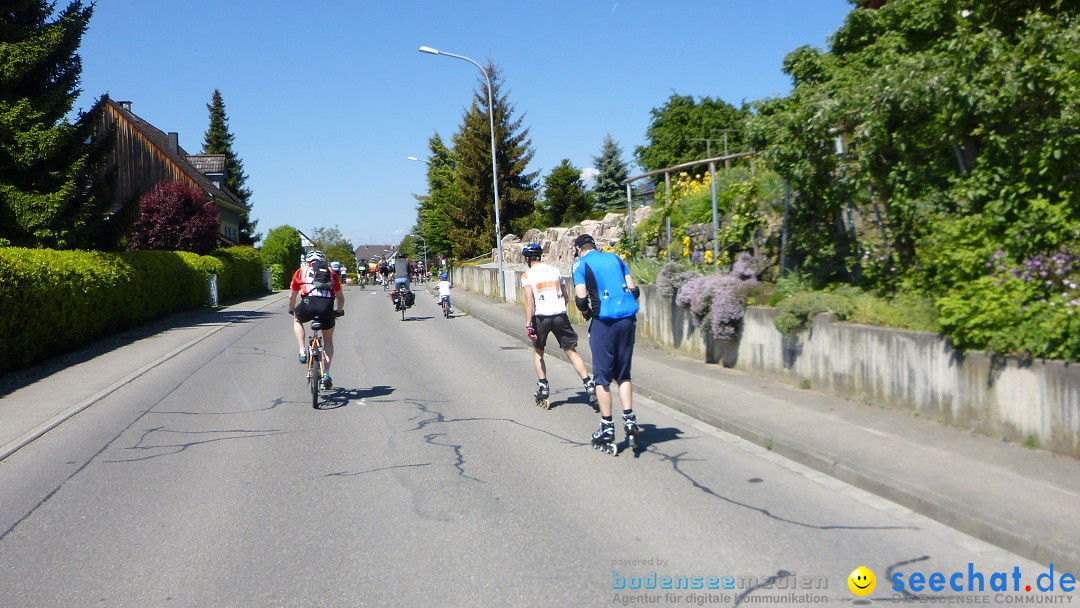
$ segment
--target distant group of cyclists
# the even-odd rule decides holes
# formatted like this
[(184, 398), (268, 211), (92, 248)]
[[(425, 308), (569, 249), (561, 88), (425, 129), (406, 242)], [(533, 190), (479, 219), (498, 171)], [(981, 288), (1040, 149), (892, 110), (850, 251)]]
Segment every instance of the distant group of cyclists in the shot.
[[(299, 349), (298, 362), (307, 363), (308, 354), (306, 349), (304, 323), (314, 320), (320, 321), (324, 342), (324, 375), (321, 381), (325, 389), (333, 386), (329, 372), (334, 352), (333, 334), (337, 317), (344, 315), (345, 298), (342, 288), (348, 268), (337, 261), (328, 263), (324, 252), (315, 250), (306, 254), (300, 268), (294, 273), (290, 284), (289, 313), (293, 319), (293, 328)], [(393, 288), (391, 298), (397, 310), (413, 306), (415, 296), (410, 288), (413, 282), (425, 283), (429, 275), (423, 261), (413, 261), (400, 251), (390, 261), (386, 257), (369, 260), (358, 260), (357, 281), (361, 287), (379, 282), (387, 289)], [(444, 299), (449, 309), (451, 288), (444, 258), (440, 258), (441, 271), (437, 293), (440, 304)]]

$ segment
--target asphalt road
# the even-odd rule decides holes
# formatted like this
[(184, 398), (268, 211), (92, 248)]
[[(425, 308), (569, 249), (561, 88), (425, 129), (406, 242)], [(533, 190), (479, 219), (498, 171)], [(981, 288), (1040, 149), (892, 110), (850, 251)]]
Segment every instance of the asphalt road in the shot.
[[(333, 388), (320, 410), (312, 409), (283, 301), (241, 319), (116, 391), (0, 464), (0, 604), (7, 606), (602, 606), (647, 602), (656, 605), (745, 605), (771, 598), (789, 606), (852, 602), (846, 578), (857, 566), (868, 565), (877, 574), (876, 604), (896, 598), (887, 575), (897, 567), (924, 572), (998, 572), (1042, 572), (1046, 569), (796, 464), (642, 398), (636, 404), (644, 445), (624, 450), (615, 458), (590, 449), (589, 438), (598, 421), (569, 365), (549, 358), (553, 410), (538, 410), (531, 397), (535, 382), (529, 349), (469, 317), (443, 319), (432, 297), (422, 295), (402, 322), (381, 290), (348, 288), (347, 316), (339, 320)], [(734, 579), (732, 589), (670, 590), (630, 589), (650, 585), (655, 572), (658, 587), (666, 577)], [(988, 589), (988, 604), (1007, 602)]]

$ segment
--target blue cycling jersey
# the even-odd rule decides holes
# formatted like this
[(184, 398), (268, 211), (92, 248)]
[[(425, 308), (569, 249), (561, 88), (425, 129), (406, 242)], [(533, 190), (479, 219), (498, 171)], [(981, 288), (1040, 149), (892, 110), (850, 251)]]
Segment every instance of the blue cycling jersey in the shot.
[(629, 270), (625, 263), (618, 255), (594, 250), (590, 250), (573, 264), (573, 280), (575, 284), (585, 284), (591, 307), (595, 316), (602, 319), (621, 319), (635, 316), (639, 309), (639, 304), (627, 288), (625, 276), (629, 275)]

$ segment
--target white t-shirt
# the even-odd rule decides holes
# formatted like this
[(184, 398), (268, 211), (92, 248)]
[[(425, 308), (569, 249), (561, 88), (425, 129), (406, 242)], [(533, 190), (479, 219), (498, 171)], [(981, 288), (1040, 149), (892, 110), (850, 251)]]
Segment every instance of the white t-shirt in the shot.
[(564, 279), (559, 270), (553, 266), (543, 263), (539, 263), (526, 270), (522, 276), (521, 283), (524, 288), (533, 290), (535, 314), (541, 316), (551, 316), (566, 312), (566, 303), (563, 297)]
[(445, 280), (438, 283), (438, 290), (440, 298), (446, 296), (450, 296), (451, 288), (451, 284), (449, 280)]

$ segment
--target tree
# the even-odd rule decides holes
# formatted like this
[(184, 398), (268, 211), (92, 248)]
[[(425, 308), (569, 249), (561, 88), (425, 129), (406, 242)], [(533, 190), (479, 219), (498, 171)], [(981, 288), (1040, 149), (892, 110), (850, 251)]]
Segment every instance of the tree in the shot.
[(563, 159), (559, 165), (549, 173), (545, 180), (543, 201), (541, 205), (549, 225), (556, 226), (566, 223), (571, 223), (587, 218), (592, 209), (592, 200), (580, 178), (581, 171), (572, 165), (568, 159)]
[(595, 186), (593, 190), (595, 197), (594, 205), (597, 210), (608, 211), (621, 211), (626, 209), (626, 195), (624, 182), (629, 176), (629, 170), (627, 165), (622, 159), (622, 151), (610, 135), (605, 136), (600, 155), (594, 158), (594, 167), (598, 170)]
[(135, 208), (114, 209), (114, 170), (106, 163), (111, 144), (110, 133), (97, 131), (104, 108), (104, 97), (87, 113), (80, 112), (74, 125), (65, 120), (77, 96), (82, 64), (77, 52), (94, 7), (74, 0), (50, 21), (55, 3), (42, 0), (22, 0), (0, 12), (0, 208), (0, 244), (63, 249), (116, 249)]
[(428, 191), (427, 195), (414, 195), (419, 202), (417, 210), (417, 222), (412, 232), (420, 235), (427, 241), (430, 254), (442, 254), (453, 256), (460, 253), (452, 236), (452, 210), (462, 207), (462, 197), (456, 178), (456, 155), (452, 149), (447, 147), (436, 132), (429, 141), (429, 149), (431, 153), (427, 161), (427, 171)]
[[(648, 144), (634, 148), (638, 165), (649, 171), (706, 158), (710, 146), (706, 139), (712, 139), (711, 149), (715, 157), (721, 149), (717, 144), (727, 130), (729, 150), (739, 149), (744, 145), (743, 124), (749, 113), (748, 108), (738, 109), (723, 101), (705, 97), (698, 102), (689, 96), (680, 96), (673, 93), (663, 107), (651, 110), (652, 121), (646, 133)], [(700, 168), (691, 173), (704, 173), (708, 168)]]
[(203, 154), (224, 154), (226, 158), (225, 185), (249, 209), (240, 218), (238, 242), (243, 245), (253, 245), (261, 239), (261, 235), (254, 233), (258, 220), (252, 220), (250, 211), (252, 191), (245, 185), (247, 177), (241, 160), (235, 153), (232, 148), (235, 137), (229, 130), (223, 99), (219, 90), (215, 89), (211, 103), (207, 105), (210, 119), (210, 123), (204, 137)]
[(340, 229), (336, 226), (332, 228), (320, 227), (315, 228), (312, 237), (315, 247), (325, 254), (328, 262), (339, 261), (347, 266), (353, 266), (355, 259), (355, 248), (347, 238), (343, 236)]
[(492, 249), (495, 241), (494, 209), (489, 112), (493, 112), (494, 118), (500, 206), (500, 220), (503, 230), (512, 229), (517, 221), (530, 216), (535, 208), (537, 172), (525, 172), (534, 154), (528, 135), (528, 129), (522, 129), (523, 117), (512, 121), (514, 107), (502, 93), (498, 69), (490, 62), (486, 69), (492, 81), (493, 108), (488, 108), (486, 80), (482, 79), (460, 129), (453, 138), (454, 150), (457, 157), (457, 181), (462, 196), (461, 207), (451, 210), (453, 223), (452, 234), (459, 257), (471, 257)]
[(856, 8), (833, 38), (830, 52), (801, 48), (788, 55), (784, 67), (796, 85), (790, 97), (760, 103), (752, 125), (756, 147), (799, 191), (792, 245), (799, 264), (823, 276), (859, 277), (887, 290), (906, 278), (938, 292), (985, 275), (991, 255), (1000, 249), (1013, 264), (1066, 247), (1080, 239), (1080, 188), (1076, 187), (1075, 159), (1080, 156), (1080, 119), (1074, 110), (1080, 87), (1075, 75), (1080, 68), (1080, 8), (1062, 0), (973, 4), (960, 0), (888, 1), (878, 10)]
[(196, 189), (182, 182), (163, 182), (158, 184), (139, 200), (140, 212), (127, 243), (129, 250), (163, 250), (186, 251), (202, 254), (210, 253), (215, 247), (219, 226), (219, 211), (216, 205)]
[(260, 253), (264, 267), (273, 270), (275, 265), (280, 266), (280, 272), (271, 275), (275, 282), (274, 287), (278, 289), (285, 288), (290, 277), (299, 267), (301, 257), (303, 253), (302, 243), (299, 231), (288, 224), (271, 229), (261, 244)]

